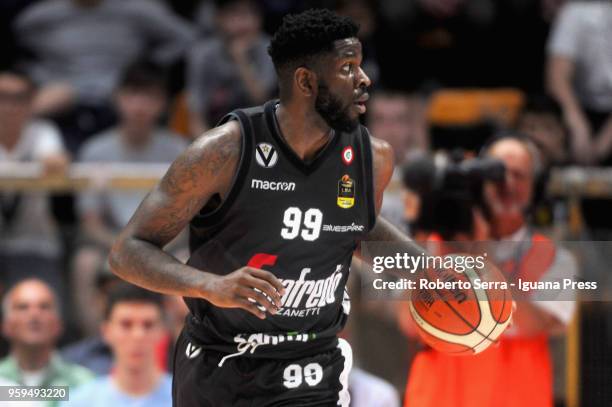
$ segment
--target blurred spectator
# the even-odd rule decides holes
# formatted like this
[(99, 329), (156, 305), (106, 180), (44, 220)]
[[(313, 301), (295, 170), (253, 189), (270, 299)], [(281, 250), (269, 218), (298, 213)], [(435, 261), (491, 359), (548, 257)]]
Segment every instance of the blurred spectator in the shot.
[(172, 406), (171, 392), (172, 388), (171, 377), (163, 372), (156, 364), (155, 355), (156, 345), (164, 334), (162, 302), (161, 296), (133, 285), (123, 284), (111, 292), (102, 329), (102, 335), (114, 353), (113, 372), (109, 375), (101, 377), (75, 391), (66, 405), (72, 407), (129, 407), (134, 406), (163, 407)]
[(16, 382), (20, 385), (45, 387), (58, 386), (78, 386), (91, 380), (93, 376), (90, 371), (84, 368), (64, 362), (55, 351), (55, 345), (62, 331), (62, 322), (60, 317), (57, 298), (49, 286), (40, 280), (28, 279), (19, 283), (10, 290), (3, 299), (2, 305), (3, 311), (3, 334), (9, 341), (11, 345), (11, 354), (7, 358), (0, 360), (0, 377), (9, 380)]
[(190, 118), (193, 136), (198, 135), (215, 124), (227, 112), (240, 107), (246, 107), (261, 103), (271, 96), (276, 84), (276, 74), (270, 57), (266, 51), (270, 41), (263, 33), (261, 27), (261, 12), (257, 2), (253, 0), (216, 0), (216, 21), (219, 37), (210, 39), (205, 39), (195, 46), (189, 55), (188, 80), (188, 101), (190, 112)]
[(557, 104), (545, 95), (532, 95), (527, 98), (527, 102), (519, 116), (516, 127), (519, 132), (524, 134), (538, 147), (544, 168), (565, 163), (566, 159), (566, 139), (565, 130), (561, 121), (561, 113)]
[(375, 93), (368, 106), (368, 127), (374, 136), (385, 140), (393, 147), (395, 155), (395, 161), (397, 165), (401, 164), (405, 159), (408, 152), (415, 150), (426, 151), (429, 147), (426, 118), (426, 99), (416, 94), (411, 95), (399, 92), (381, 90)]
[[(67, 361), (87, 368), (97, 375), (106, 375), (110, 373), (112, 366), (112, 351), (106, 342), (105, 344), (98, 327), (98, 332), (93, 336), (85, 338), (75, 343), (70, 344), (61, 350), (62, 357)], [(95, 321), (102, 321), (104, 312), (107, 307), (110, 294), (117, 285), (121, 284), (121, 280), (113, 274), (107, 268), (103, 268), (97, 274), (95, 280), (95, 296), (90, 299), (89, 306), (93, 315), (95, 315)]]
[(18, 59), (19, 50), (17, 46), (17, 39), (12, 24), (15, 18), (20, 12), (34, 3), (42, 0), (3, 0), (0, 4), (0, 70), (5, 70), (14, 66)]
[[(497, 2), (492, 0), (412, 0), (400, 1), (389, 0), (380, 2), (381, 12), (394, 31), (386, 41), (392, 41), (393, 46), (380, 47), (378, 55), (382, 73), (389, 81), (389, 74), (394, 80), (385, 85), (410, 89), (426, 86), (456, 87), (461, 86), (483, 86), (492, 73), (486, 62), (490, 60), (489, 54), (495, 51), (496, 44), (493, 38)], [(398, 57), (401, 53), (408, 58), (410, 64), (398, 63)]]
[(164, 313), (166, 317), (166, 325), (169, 333), (158, 346), (158, 358), (159, 364), (169, 372), (173, 372), (174, 352), (174, 347), (182, 330), (189, 311), (182, 297), (178, 296), (172, 296), (166, 295), (163, 301), (164, 309)]
[(365, 371), (357, 367), (352, 367), (349, 377), (349, 389), (351, 396), (350, 407), (400, 407), (400, 400), (397, 392), (393, 386), (384, 380)]
[[(148, 64), (135, 64), (127, 70), (117, 90), (115, 100), (120, 120), (118, 126), (94, 137), (85, 144), (79, 154), (79, 161), (90, 163), (171, 163), (187, 146), (184, 140), (157, 125), (166, 104), (164, 77), (161, 70)], [(129, 220), (135, 210), (146, 194), (147, 190), (113, 191), (89, 191), (82, 194), (79, 201), (79, 211), (85, 240), (75, 256), (73, 278), (77, 309), (81, 316), (81, 322), (89, 336), (96, 333), (99, 320), (88, 305), (91, 298), (95, 296), (93, 283), (96, 273), (104, 263), (116, 234)]]
[[(562, 108), (564, 121), (569, 130), (570, 162), (586, 165), (596, 164), (611, 166), (612, 162), (612, 53), (609, 46), (612, 41), (612, 3), (603, 1), (582, 1), (567, 3), (559, 14), (549, 40), (548, 52), (549, 56), (547, 76), (549, 90)], [(612, 218), (608, 215), (612, 200), (589, 198), (582, 201), (582, 213), (593, 240), (609, 240), (612, 227)]]
[[(393, 175), (393, 180), (399, 181), (400, 173), (397, 169), (406, 158), (407, 154), (411, 151), (426, 151), (429, 147), (429, 142), (426, 121), (426, 102), (420, 96), (388, 91), (380, 91), (375, 93), (368, 107), (368, 127), (374, 137), (387, 141), (394, 149), (396, 169)], [(401, 195), (399, 189), (394, 190), (390, 188), (385, 193), (383, 202), (382, 213), (391, 223), (402, 230), (407, 231)]]
[[(504, 406), (552, 407), (553, 403), (553, 368), (550, 358), (548, 336), (562, 334), (572, 318), (575, 306), (574, 302), (568, 298), (571, 294), (564, 292), (563, 301), (543, 301), (538, 296), (513, 290), (513, 297), (516, 301), (516, 308), (513, 313), (513, 326), (506, 331), (496, 346), (474, 356), (458, 357), (428, 349), (420, 352), (413, 363), (407, 386), (405, 405), (422, 407), (467, 405), (475, 407)], [(576, 262), (568, 251), (555, 245), (551, 240), (530, 230), (525, 213), (531, 204), (533, 187), (538, 165), (537, 151), (529, 142), (518, 137), (505, 136), (490, 143), (485, 152), (487, 156), (501, 160), (506, 166), (506, 182), (485, 185), (485, 196), (491, 222), (490, 228), (475, 227), (473, 240), (482, 240), (484, 231), (494, 239), (504, 242), (496, 245), (494, 252), (496, 262), (510, 281), (556, 281), (576, 277)], [(399, 321), (407, 334), (414, 335), (411, 319), (405, 314)], [(478, 223), (484, 226), (482, 217)], [(435, 382), (430, 377), (438, 377)]]
[(612, 53), (609, 46), (612, 41), (612, 3), (604, 1), (580, 1), (566, 4), (557, 18), (549, 40), (547, 79), (549, 91), (561, 106), (565, 123), (569, 129), (572, 160), (582, 164), (612, 164)]
[[(62, 349), (61, 353), (64, 360), (86, 367), (99, 376), (111, 374), (113, 364), (113, 355), (112, 350), (99, 331), (96, 335), (85, 338)], [(188, 310), (182, 298), (178, 296), (163, 296), (163, 303), (166, 331), (157, 344), (155, 348), (157, 366), (163, 370), (171, 372), (174, 352), (174, 345), (182, 329)], [(96, 287), (97, 295), (93, 302), (96, 310), (100, 310), (101, 321), (111, 295), (123, 282), (106, 268), (96, 276)]]
[(109, 101), (123, 70), (137, 59), (147, 56), (157, 63), (168, 64), (178, 59), (189, 46), (193, 38), (193, 31), (187, 24), (172, 14), (158, 2), (143, 0), (47, 0), (32, 6), (20, 14), (15, 24), (17, 34), (22, 44), (34, 57), (25, 63), (34, 80), (42, 87), (36, 99), (35, 107), (38, 113), (54, 116), (62, 128), (69, 149), (74, 152), (85, 138), (109, 126), (114, 121)]
[[(35, 276), (48, 282), (58, 291), (62, 291), (62, 274), (60, 264), (60, 244), (57, 231), (49, 210), (48, 195), (44, 192), (22, 192), (3, 190), (0, 194), (0, 284), (10, 285), (28, 276)], [(0, 72), (0, 162), (25, 162), (40, 163), (47, 173), (61, 172), (66, 168), (68, 160), (64, 152), (60, 136), (56, 129), (49, 124), (32, 118), (32, 100), (35, 88), (28, 78), (17, 73)]]

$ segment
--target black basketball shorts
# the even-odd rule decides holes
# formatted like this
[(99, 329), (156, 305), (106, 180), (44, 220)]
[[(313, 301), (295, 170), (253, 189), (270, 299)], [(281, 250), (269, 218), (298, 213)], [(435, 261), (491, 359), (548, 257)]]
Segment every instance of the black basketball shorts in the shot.
[(215, 352), (207, 351), (193, 344), (183, 332), (178, 339), (175, 350), (172, 394), (174, 407), (272, 407), (289, 406), (294, 407), (327, 406), (349, 406), (348, 376), (352, 365), (352, 353), (350, 345), (344, 339), (338, 339), (337, 347), (329, 351), (310, 356), (287, 360), (288, 359), (249, 358), (248, 356), (226, 357), (221, 367), (217, 366), (225, 355)]

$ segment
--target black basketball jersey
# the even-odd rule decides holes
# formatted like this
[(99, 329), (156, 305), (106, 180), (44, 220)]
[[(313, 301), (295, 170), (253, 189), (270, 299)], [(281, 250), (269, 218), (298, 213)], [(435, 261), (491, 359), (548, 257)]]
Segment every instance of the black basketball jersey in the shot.
[(373, 185), (372, 154), (369, 135), (365, 127), (359, 126), (352, 132), (335, 132), (328, 143), (310, 163), (303, 162), (286, 143), (281, 135), (275, 111), (279, 101), (271, 101), (262, 106), (232, 112), (221, 121), (238, 120), (242, 131), (242, 153), (231, 190), (225, 200), (216, 209), (198, 214), (190, 224), (190, 258), (187, 264), (222, 276), (246, 265), (267, 270), (279, 278), (286, 289), (280, 312), (262, 320), (241, 309), (220, 308), (202, 299), (185, 298), (191, 312), (187, 326), (189, 335), (206, 348), (237, 356), (293, 358), (336, 346), (335, 337), (345, 324), (349, 309), (348, 297), (345, 288), (352, 256), (357, 243), (374, 225), (375, 219)]

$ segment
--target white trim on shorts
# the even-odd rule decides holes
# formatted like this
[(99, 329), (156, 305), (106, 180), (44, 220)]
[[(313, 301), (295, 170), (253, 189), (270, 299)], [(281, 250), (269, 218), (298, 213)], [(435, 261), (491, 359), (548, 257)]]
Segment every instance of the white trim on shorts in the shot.
[(342, 371), (339, 376), (339, 380), (342, 386), (342, 387), (338, 395), (338, 400), (337, 405), (344, 407), (349, 407), (350, 402), (349, 383), (349, 375), (352, 368), (353, 360), (352, 353), (352, 349), (349, 343), (345, 340), (341, 338), (338, 338), (338, 344), (337, 348), (340, 349), (341, 353), (344, 358), (344, 367)]

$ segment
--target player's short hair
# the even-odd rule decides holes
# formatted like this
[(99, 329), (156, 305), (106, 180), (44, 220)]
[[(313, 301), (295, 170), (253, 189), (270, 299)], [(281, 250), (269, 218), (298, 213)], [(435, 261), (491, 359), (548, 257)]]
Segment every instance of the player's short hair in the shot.
[(163, 311), (163, 305), (162, 296), (159, 294), (128, 283), (121, 283), (112, 289), (109, 295), (105, 309), (104, 316), (105, 321), (109, 319), (116, 305), (125, 303), (150, 304), (159, 308), (161, 314)]
[(313, 58), (333, 50), (334, 41), (358, 36), (359, 27), (354, 21), (347, 17), (340, 16), (326, 9), (312, 9), (298, 14), (285, 16), (281, 25), (273, 36), (268, 50), (278, 74), (282, 77), (284, 71), (293, 70), (308, 63)]

